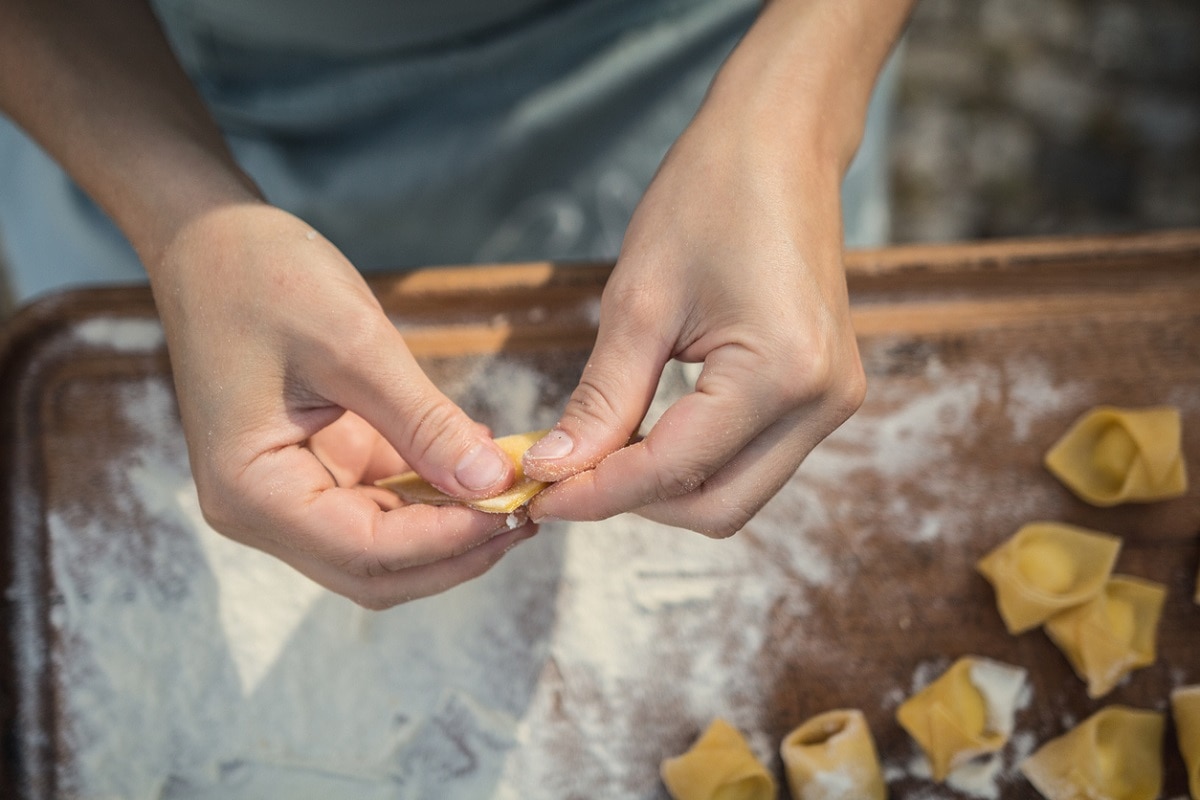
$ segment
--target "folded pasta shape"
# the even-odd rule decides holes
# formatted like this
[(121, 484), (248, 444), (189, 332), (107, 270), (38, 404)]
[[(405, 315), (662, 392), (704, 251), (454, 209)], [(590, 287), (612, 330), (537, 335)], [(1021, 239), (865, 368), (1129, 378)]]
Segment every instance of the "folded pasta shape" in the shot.
[(1109, 800), (1155, 800), (1161, 791), (1163, 779), (1162, 748), (1164, 721), (1162, 713), (1119, 706), (1110, 706), (1099, 711), (1065, 734), (1048, 742), (1021, 763), (1020, 769), (1037, 790), (1048, 800), (1078, 800), (1082, 798), (1105, 798)]
[(524, 475), (522, 459), (525, 452), (549, 431), (542, 430), (497, 438), (494, 442), (512, 459), (516, 472), (514, 484), (506, 491), (498, 495), (484, 499), (465, 501), (450, 496), (437, 489), (415, 472), (410, 471), (376, 481), (374, 485), (392, 491), (407, 503), (419, 503), (433, 505), (464, 505), (490, 513), (511, 513), (525, 504), (549, 484), (528, 478)]
[(718, 718), (714, 720), (689, 750), (678, 756), (666, 759), (661, 763), (660, 772), (664, 784), (673, 800), (775, 800), (777, 788), (774, 778), (757, 759), (740, 733), (726, 721)]
[(1119, 681), (1133, 670), (1153, 664), (1156, 658), (1157, 630), (1166, 596), (1166, 587), (1160, 583), (1129, 576), (1113, 576), (1098, 594), (1084, 604), (1061, 612), (1046, 622), (1045, 629), (1048, 635), (1066, 656), (1077, 674), (1088, 683), (1088, 697), (1099, 698), (1111, 691)]
[(1200, 684), (1176, 688), (1171, 694), (1171, 708), (1174, 719), (1179, 749), (1186, 764), (1190, 795), (1195, 800), (1200, 800)]
[(1009, 632), (1015, 634), (1034, 628), (1059, 612), (1085, 602), (1100, 592), (1111, 573), (1121, 547), (1121, 540), (1113, 535), (1055, 522), (1035, 522), (1023, 526), (1010, 538), (979, 561), (976, 567), (993, 586), (999, 612)]
[(1017, 701), (1026, 681), (1026, 670), (989, 659), (969, 656), (961, 658), (936, 680), (904, 702), (897, 710), (896, 719), (921, 747), (929, 760), (934, 781), (943, 781), (958, 767), (979, 756), (1002, 749), (1012, 734)]
[(1093, 409), (1075, 422), (1067, 432), (1045, 455), (1044, 463), (1051, 472), (1081, 499), (1096, 506), (1106, 507), (1126, 502), (1148, 502), (1181, 496), (1187, 489), (1186, 471), (1181, 442), (1181, 418), (1177, 408), (1164, 406), (1136, 409), (1101, 406)]
[(887, 793), (875, 744), (864, 715), (858, 710), (833, 710), (811, 718), (788, 734), (781, 743), (780, 752), (793, 800), (842, 800), (849, 797), (858, 800), (886, 800)]

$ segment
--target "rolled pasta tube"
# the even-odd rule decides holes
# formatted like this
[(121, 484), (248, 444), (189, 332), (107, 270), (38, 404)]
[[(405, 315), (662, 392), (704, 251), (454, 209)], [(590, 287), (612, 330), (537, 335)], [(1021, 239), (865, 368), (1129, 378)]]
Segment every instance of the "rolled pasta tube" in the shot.
[(780, 751), (793, 800), (886, 800), (887, 794), (874, 741), (864, 716), (860, 710), (833, 710), (811, 718), (788, 734), (781, 744)]

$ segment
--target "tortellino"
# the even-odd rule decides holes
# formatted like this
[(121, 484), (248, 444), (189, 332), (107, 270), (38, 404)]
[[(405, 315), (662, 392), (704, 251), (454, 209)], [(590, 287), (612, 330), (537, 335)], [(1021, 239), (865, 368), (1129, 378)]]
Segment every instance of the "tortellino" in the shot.
[(1147, 502), (1181, 496), (1187, 489), (1186, 473), (1181, 444), (1181, 423), (1178, 409), (1171, 407), (1128, 409), (1100, 406), (1081, 417), (1047, 453), (1044, 460), (1046, 467), (1080, 498), (1096, 506), (1110, 506), (1125, 502)]
[(1195, 800), (1200, 800), (1200, 684), (1175, 689), (1171, 695), (1171, 708), (1174, 719), (1179, 749), (1186, 764), (1190, 795)]
[(740, 733), (728, 723), (717, 718), (686, 753), (662, 761), (660, 772), (663, 782), (673, 800), (774, 800), (777, 794), (775, 779), (757, 759)]
[(1045, 628), (1048, 635), (1067, 657), (1077, 674), (1087, 682), (1089, 697), (1098, 698), (1112, 690), (1123, 677), (1133, 670), (1154, 663), (1156, 656), (1157, 629), (1166, 595), (1166, 587), (1158, 583), (1129, 576), (1113, 576), (1099, 593), (1086, 603), (1059, 613), (1046, 622)]
[(1023, 526), (1008, 540), (978, 561), (977, 568), (994, 587), (999, 611), (1008, 631), (1014, 635), (1038, 626), (1056, 613), (1087, 601), (1101, 590), (1111, 573), (1121, 546), (1121, 540), (1115, 536), (1056, 522), (1035, 522)]
[(811, 718), (788, 734), (781, 744), (780, 751), (793, 800), (886, 800), (887, 794), (874, 741), (864, 716), (860, 710), (834, 710)]
[(492, 513), (511, 513), (528, 502), (548, 484), (525, 477), (521, 460), (526, 451), (549, 431), (543, 430), (497, 438), (495, 442), (511, 459), (516, 470), (515, 482), (508, 490), (496, 496), (479, 500), (463, 501), (452, 497), (435, 488), (413, 471), (403, 473), (376, 481), (375, 485), (398, 494), (406, 503), (419, 503), (433, 505), (466, 505), (479, 510)]
[(956, 768), (978, 756), (999, 751), (1012, 735), (1017, 702), (1026, 682), (1026, 670), (988, 659), (967, 656), (958, 660), (938, 679), (903, 703), (896, 712), (897, 720), (922, 748), (929, 759), (934, 780), (942, 781)]
[(1157, 712), (1112, 706), (1098, 712), (1067, 733), (1046, 743), (1020, 765), (1020, 769), (1037, 790), (1048, 800), (1077, 800), (1081, 798), (1105, 798), (1109, 800), (1155, 800), (1159, 795), (1163, 782), (1161, 753), (1164, 728), (1163, 715)]

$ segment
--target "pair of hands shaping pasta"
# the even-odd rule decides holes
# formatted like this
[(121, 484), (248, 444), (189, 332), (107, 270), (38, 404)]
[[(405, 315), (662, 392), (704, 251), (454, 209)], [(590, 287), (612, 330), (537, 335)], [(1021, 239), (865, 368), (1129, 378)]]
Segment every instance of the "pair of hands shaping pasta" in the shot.
[[(275, 555), (322, 584), (369, 607), (380, 608), (441, 591), (481, 573), (537, 528), (533, 522), (509, 531), (504, 518), (460, 507), (400, 506), (369, 482), (410, 467), (451, 495), (472, 499), (502, 492), (513, 479), (513, 468), (488, 435), (430, 383), (352, 264), (304, 222), (267, 204), (238, 168), (143, 4), (85, 4), (64, 15), (56, 3), (8, 2), (0, 15), (0, 97), (4, 110), (26, 128), (115, 219), (145, 263), (167, 336), (191, 461), (204, 513), (218, 531)], [(673, 148), (636, 211), (603, 299), (596, 348), (555, 432), (525, 462), (531, 477), (559, 481), (530, 505), (529, 518), (598, 519), (628, 511), (718, 537), (736, 532), (788, 479), (811, 448), (849, 416), (861, 401), (865, 383), (849, 319), (841, 257), (839, 183), (860, 136), (871, 86), (908, 10), (906, 1), (880, 6), (866, 2), (777, 0), (768, 6), (719, 75), (699, 114)], [(705, 364), (695, 391), (674, 404), (642, 442), (623, 447), (640, 425), (664, 365), (671, 357)]]

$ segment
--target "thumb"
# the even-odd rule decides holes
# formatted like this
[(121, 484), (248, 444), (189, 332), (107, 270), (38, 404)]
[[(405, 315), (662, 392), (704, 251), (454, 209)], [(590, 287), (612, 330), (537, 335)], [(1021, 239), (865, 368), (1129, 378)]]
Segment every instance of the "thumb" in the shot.
[(526, 452), (523, 461), (525, 474), (537, 480), (553, 482), (592, 468), (608, 455), (625, 445), (637, 430), (651, 403), (667, 357), (665, 350), (646, 345), (656, 338), (629, 322), (606, 326), (603, 317), (593, 351), (557, 425)]
[(434, 385), (423, 372), (398, 332), (378, 347), (366, 348), (367, 354), (337, 376), (337, 390), (330, 399), (362, 417), (394, 447), (409, 466), (438, 489), (454, 497), (477, 498), (494, 495), (509, 487), (515, 478), (515, 470), (511, 460), (493, 441), (486, 427), (474, 421)]

